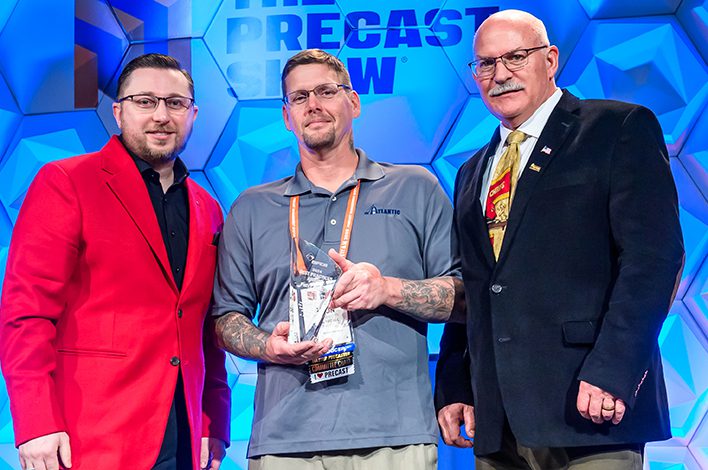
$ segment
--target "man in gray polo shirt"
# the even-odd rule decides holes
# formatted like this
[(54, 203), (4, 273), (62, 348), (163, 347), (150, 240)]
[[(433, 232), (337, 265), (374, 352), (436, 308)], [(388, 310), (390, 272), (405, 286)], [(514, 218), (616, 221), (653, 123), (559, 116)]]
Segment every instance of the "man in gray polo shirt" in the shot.
[[(434, 176), (420, 167), (375, 163), (353, 145), (352, 120), (360, 115), (360, 102), (342, 62), (321, 50), (305, 50), (287, 61), (282, 76), (284, 122), (297, 138), (301, 161), (292, 177), (246, 190), (234, 203), (226, 221), (219, 248), (219, 261), (214, 293), (217, 336), (221, 347), (234, 354), (259, 361), (253, 425), (248, 454), (250, 469), (369, 468), (436, 469), (438, 436), (428, 372), (427, 322), (442, 322), (464, 309), (457, 259), (453, 261), (450, 234), (452, 208)], [(313, 385), (306, 364), (331, 348), (331, 340), (288, 343), (289, 322), (290, 228), (295, 222), (301, 237), (328, 252), (344, 270), (335, 290), (332, 305), (349, 311), (356, 345), (353, 374)], [(347, 259), (338, 255), (346, 228), (352, 229)], [(345, 216), (348, 205), (356, 210), (350, 223)], [(253, 325), (259, 305), (258, 326)]]

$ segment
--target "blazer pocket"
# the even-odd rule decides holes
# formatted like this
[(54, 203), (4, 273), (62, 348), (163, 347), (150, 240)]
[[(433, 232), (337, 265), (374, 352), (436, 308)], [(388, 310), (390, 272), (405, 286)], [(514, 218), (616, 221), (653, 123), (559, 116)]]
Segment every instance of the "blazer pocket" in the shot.
[(595, 321), (567, 321), (562, 324), (562, 330), (564, 343), (568, 345), (591, 345), (595, 343), (596, 329)]
[(543, 175), (543, 179), (539, 185), (539, 190), (546, 190), (562, 188), (574, 186), (587, 185), (594, 185), (597, 181), (597, 169), (586, 168), (586, 169), (558, 173), (553, 175), (547, 174)]
[(204, 250), (203, 255), (207, 257), (209, 258), (207, 259), (212, 259), (216, 260), (218, 252), (218, 246), (212, 244), (208, 244), (204, 246)]
[(75, 356), (99, 357), (110, 358), (123, 358), (127, 357), (127, 353), (120, 351), (105, 349), (91, 349), (69, 348), (58, 348), (57, 352), (61, 354)]

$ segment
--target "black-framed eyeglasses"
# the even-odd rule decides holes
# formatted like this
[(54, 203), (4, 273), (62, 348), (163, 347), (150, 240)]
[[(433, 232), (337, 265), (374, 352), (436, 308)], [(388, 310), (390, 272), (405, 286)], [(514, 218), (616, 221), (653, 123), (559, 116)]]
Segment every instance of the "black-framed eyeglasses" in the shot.
[(485, 57), (472, 61), (468, 65), (476, 78), (485, 78), (493, 75), (496, 69), (497, 60), (500, 60), (509, 71), (514, 71), (519, 70), (527, 64), (529, 55), (534, 52), (549, 47), (548, 45), (534, 47), (523, 49), (517, 49), (506, 53), (496, 57)]
[(160, 101), (164, 101), (167, 109), (173, 112), (179, 113), (184, 112), (192, 106), (194, 102), (193, 98), (176, 95), (167, 97), (160, 97), (148, 94), (136, 94), (123, 97), (117, 100), (118, 104), (127, 101), (131, 101), (136, 105), (138, 109), (148, 112), (153, 111), (158, 107)]
[(342, 89), (347, 91), (351, 90), (351, 87), (347, 85), (334, 83), (324, 83), (310, 90), (297, 90), (289, 93), (283, 97), (283, 103), (296, 106), (304, 104), (308, 99), (311, 92), (318, 98), (328, 100), (333, 98)]

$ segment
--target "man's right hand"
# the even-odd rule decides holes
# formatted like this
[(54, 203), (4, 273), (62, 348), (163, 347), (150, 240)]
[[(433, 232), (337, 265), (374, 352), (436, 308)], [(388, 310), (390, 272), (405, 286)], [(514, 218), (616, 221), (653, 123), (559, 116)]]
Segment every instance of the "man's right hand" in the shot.
[(58, 470), (60, 462), (65, 468), (71, 468), (71, 452), (68, 433), (64, 432), (58, 432), (38, 437), (28, 441), (20, 445), (18, 449), (21, 466), (23, 470)]
[(266, 342), (265, 353), (265, 360), (272, 363), (280, 364), (299, 365), (304, 364), (325, 354), (332, 346), (332, 340), (328, 338), (321, 342), (307, 341), (292, 344), (288, 342), (288, 336), (290, 327), (288, 322), (280, 322), (276, 326)]
[[(472, 448), (475, 431), (475, 425), (474, 410), (473, 406), (461, 403), (453, 403), (442, 408), (438, 413), (438, 421), (445, 444), (452, 446), (463, 448)], [(461, 425), (464, 425), (465, 431), (469, 439), (467, 439), (460, 434)]]

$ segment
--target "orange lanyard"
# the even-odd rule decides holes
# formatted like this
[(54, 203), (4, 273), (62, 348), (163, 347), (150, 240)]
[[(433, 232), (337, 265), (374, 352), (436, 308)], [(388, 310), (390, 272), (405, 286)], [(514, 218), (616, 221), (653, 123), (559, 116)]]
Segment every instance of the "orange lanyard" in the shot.
[[(346, 259), (349, 249), (353, 224), (360, 188), (360, 179), (356, 185), (350, 192), (348, 200), (345, 218), (340, 241), (339, 254)], [(299, 237), (299, 195), (295, 195), (290, 198), (290, 206), (289, 225), (291, 237), (296, 241)], [(295, 243), (297, 254), (297, 265), (298, 271), (302, 272), (306, 270), (303, 258), (298, 243)]]

